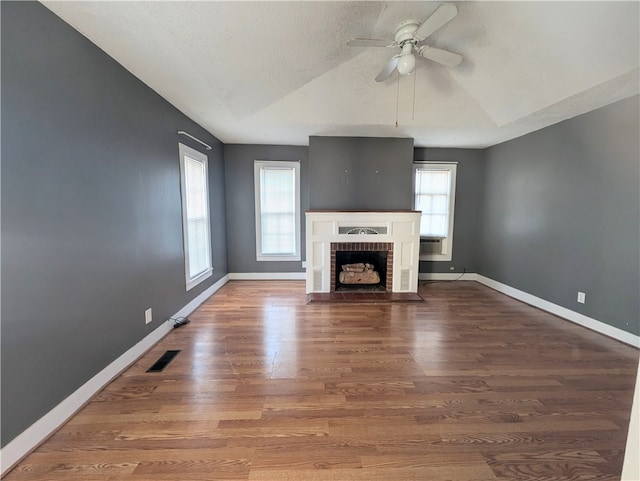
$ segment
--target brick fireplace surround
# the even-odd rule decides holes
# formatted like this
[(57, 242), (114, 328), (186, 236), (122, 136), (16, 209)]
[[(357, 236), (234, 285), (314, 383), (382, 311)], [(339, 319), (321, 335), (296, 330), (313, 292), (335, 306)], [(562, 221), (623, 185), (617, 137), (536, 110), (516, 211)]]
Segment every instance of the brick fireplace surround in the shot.
[(373, 242), (332, 242), (330, 246), (330, 274), (331, 284), (330, 291), (333, 292), (336, 290), (336, 252), (340, 251), (361, 252), (372, 252), (387, 251), (386, 276), (386, 283), (385, 287), (388, 292), (392, 292), (393, 266), (393, 243)]

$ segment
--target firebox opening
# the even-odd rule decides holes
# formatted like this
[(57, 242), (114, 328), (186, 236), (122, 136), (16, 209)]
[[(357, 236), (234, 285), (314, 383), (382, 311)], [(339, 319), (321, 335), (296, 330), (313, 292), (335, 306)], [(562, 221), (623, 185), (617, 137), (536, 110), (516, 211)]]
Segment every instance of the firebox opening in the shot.
[[(336, 251), (335, 264), (335, 291), (375, 291), (386, 292), (387, 263), (388, 251)], [(343, 266), (355, 264), (371, 264), (379, 276), (379, 282), (373, 284), (365, 283), (361, 284), (357, 283), (352, 284), (340, 282), (340, 274), (343, 270)]]

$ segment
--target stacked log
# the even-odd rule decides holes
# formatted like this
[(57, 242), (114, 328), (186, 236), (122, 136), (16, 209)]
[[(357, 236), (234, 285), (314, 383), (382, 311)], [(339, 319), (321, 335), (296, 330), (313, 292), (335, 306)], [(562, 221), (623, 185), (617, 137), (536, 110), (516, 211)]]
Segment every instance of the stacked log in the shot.
[(356, 263), (352, 264), (346, 264), (342, 265), (342, 271), (339, 275), (339, 282), (343, 284), (376, 284), (380, 282), (380, 277), (377, 271), (376, 272), (373, 265), (369, 263)]

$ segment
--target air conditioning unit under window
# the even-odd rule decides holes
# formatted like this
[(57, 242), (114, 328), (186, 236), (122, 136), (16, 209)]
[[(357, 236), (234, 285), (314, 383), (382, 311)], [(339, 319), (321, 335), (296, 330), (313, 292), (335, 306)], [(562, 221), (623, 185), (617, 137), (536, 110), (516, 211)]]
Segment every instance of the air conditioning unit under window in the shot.
[(420, 256), (429, 255), (437, 255), (442, 253), (442, 238), (420, 238)]

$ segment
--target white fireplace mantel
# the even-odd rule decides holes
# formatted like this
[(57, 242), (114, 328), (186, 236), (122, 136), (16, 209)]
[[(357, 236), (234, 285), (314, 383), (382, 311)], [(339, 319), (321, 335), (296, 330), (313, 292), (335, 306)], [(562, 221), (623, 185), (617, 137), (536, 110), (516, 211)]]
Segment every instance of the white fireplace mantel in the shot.
[(306, 293), (329, 293), (331, 289), (331, 243), (393, 243), (393, 267), (392, 292), (409, 292), (416, 293), (418, 285), (420, 233), (420, 211), (306, 211)]

